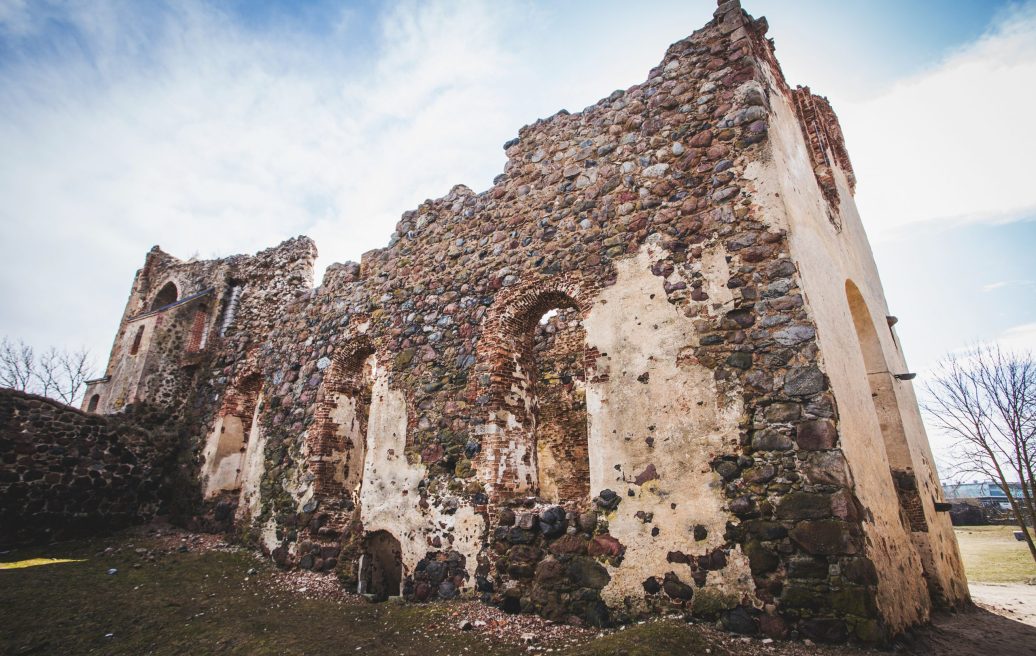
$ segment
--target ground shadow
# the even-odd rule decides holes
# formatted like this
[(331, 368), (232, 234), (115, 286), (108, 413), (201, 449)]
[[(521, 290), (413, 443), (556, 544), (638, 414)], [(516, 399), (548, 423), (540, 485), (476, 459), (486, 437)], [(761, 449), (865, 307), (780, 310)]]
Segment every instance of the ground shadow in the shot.
[(943, 612), (935, 614), (930, 625), (902, 637), (898, 642), (910, 654), (940, 656), (1036, 656), (1036, 627), (1010, 619), (973, 605), (956, 612)]

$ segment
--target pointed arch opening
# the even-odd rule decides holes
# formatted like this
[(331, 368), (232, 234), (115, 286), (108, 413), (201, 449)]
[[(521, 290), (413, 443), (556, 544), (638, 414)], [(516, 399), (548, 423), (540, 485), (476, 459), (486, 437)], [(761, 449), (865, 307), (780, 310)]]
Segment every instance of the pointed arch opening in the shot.
[(155, 296), (150, 307), (150, 311), (154, 311), (177, 302), (179, 296), (179, 292), (177, 286), (171, 280), (163, 286)]
[(100, 400), (100, 394), (93, 394), (90, 398), (87, 408), (87, 412), (92, 413), (96, 413)]
[(927, 525), (921, 508), (913, 473), (911, 455), (895, 390), (896, 381), (889, 370), (872, 316), (858, 287), (850, 280), (845, 283), (846, 296), (862, 355), (874, 410), (880, 427), (882, 439), (890, 468), (910, 530), (915, 531), (927, 531)]

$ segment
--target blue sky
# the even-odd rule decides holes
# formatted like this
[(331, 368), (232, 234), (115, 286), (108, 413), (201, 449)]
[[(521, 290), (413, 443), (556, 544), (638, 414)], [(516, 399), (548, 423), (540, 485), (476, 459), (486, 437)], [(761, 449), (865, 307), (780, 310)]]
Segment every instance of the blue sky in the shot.
[[(669, 45), (707, 22), (715, 5), (711, 0), (659, 2), (511, 2), (430, 0), (423, 2), (137, 2), (105, 0), (54, 3), (0, 0), (0, 248), (0, 332), (41, 345), (88, 345), (100, 363), (106, 357), (134, 272), (153, 243), (182, 258), (254, 252), (297, 234), (308, 234), (319, 243), (321, 267), (385, 245), (399, 214), (459, 183), (482, 191), (504, 167), (503, 145), (523, 125), (564, 108), (574, 112), (617, 89), (641, 82)], [(1031, 160), (1036, 144), (1031, 108), (1036, 104), (1036, 2), (881, 0), (857, 3), (810, 0), (743, 0), (750, 14), (767, 16), (786, 77), (829, 97), (840, 117), (859, 181), (857, 197), (910, 365), (924, 374), (946, 353), (979, 341), (1036, 347), (1036, 187)]]

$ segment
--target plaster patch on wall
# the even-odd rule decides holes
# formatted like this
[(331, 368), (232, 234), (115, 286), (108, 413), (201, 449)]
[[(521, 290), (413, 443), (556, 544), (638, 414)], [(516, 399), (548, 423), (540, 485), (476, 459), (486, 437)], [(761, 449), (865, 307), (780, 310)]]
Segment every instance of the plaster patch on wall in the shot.
[(266, 438), (258, 418), (262, 410), (262, 395), (260, 394), (247, 443), (242, 465), (240, 502), (238, 509), (238, 517), (243, 518), (257, 516), (261, 507), (260, 486), (264, 472)]
[[(617, 261), (617, 283), (602, 291), (584, 322), (588, 344), (600, 352), (599, 366), (611, 372), (606, 381), (591, 379), (587, 385), (592, 496), (607, 488), (616, 491), (623, 499), (617, 510), (607, 516), (610, 533), (627, 548), (622, 566), (609, 568), (612, 578), (601, 594), (607, 603), (616, 605), (626, 597), (643, 598), (643, 580), (675, 570), (689, 584), (690, 570), (667, 561), (667, 552), (676, 551), (699, 556), (723, 544), (724, 527), (730, 515), (725, 511), (720, 479), (707, 465), (714, 455), (737, 449), (739, 420), (742, 410), (739, 399), (721, 399), (710, 370), (700, 365), (676, 364), (681, 349), (695, 342), (693, 325), (673, 304), (657, 302), (651, 298), (665, 298), (662, 278), (651, 274), (651, 263), (666, 255), (661, 247), (646, 243), (635, 257)], [(737, 582), (743, 590), (748, 566), (734, 565), (727, 572), (710, 574), (710, 583)], [(637, 486), (633, 477), (653, 464), (659, 478)], [(694, 541), (693, 526), (704, 525), (709, 532), (706, 540)], [(650, 524), (635, 516), (638, 511), (652, 515)]]
[[(452, 539), (452, 547), (465, 557), (469, 575), (473, 572), (484, 535), (484, 520), (469, 506), (463, 506), (448, 515), (437, 507), (421, 508), (421, 491), (419, 485), (426, 475), (424, 464), (408, 462), (405, 452), (408, 415), (405, 395), (402, 391), (390, 388), (386, 370), (377, 370), (375, 375), (367, 438), (367, 450), (360, 496), (361, 518), (366, 534), (381, 530), (390, 532), (401, 544), (404, 576), (413, 574), (416, 564), (430, 551), (429, 540), (438, 535), (447, 546)], [(469, 577), (468, 586), (474, 582)]]

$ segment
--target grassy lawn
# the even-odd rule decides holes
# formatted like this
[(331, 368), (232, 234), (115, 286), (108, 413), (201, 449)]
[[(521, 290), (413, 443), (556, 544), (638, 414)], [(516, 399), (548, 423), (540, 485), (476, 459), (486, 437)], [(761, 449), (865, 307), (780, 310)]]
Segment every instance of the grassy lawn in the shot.
[(1036, 576), (1036, 565), (1031, 556), (1025, 542), (1017, 541), (1013, 536), (1014, 527), (1004, 526), (956, 527), (954, 528), (969, 581), (996, 583), (1023, 582)]
[[(0, 654), (106, 654), (160, 655), (217, 653), (228, 655), (418, 654), (422, 656), (457, 654), (485, 656), (530, 653), (524, 645), (494, 641), (490, 635), (459, 631), (456, 607), (448, 604), (370, 604), (358, 599), (312, 599), (276, 584), (277, 571), (244, 551), (191, 551), (184, 553), (169, 548), (152, 559), (145, 552), (146, 541), (134, 539), (131, 544), (124, 539), (85, 541), (7, 553), (0, 561), (18, 561), (34, 557), (86, 559), (74, 562), (0, 571)], [(725, 643), (737, 641), (676, 620), (643, 624), (552, 651), (556, 654), (640, 654), (697, 653), (727, 656)], [(121, 547), (111, 555), (99, 554), (110, 544)]]

